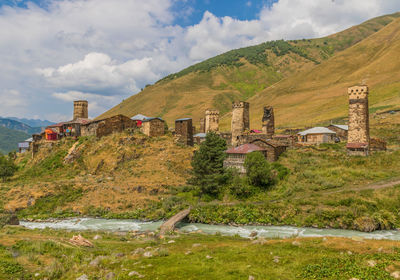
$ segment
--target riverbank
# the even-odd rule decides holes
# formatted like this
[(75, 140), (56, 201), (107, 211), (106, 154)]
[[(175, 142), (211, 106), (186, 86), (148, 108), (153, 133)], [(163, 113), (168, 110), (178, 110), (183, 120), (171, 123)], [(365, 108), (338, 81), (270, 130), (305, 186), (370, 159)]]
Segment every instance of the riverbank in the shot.
[(63, 230), (30, 230), (19, 227), (8, 226), (0, 230), (0, 279), (79, 279), (139, 279), (352, 279), (394, 279), (390, 276), (400, 275), (399, 261), (400, 242), (385, 240), (365, 240), (361, 238), (308, 238), (270, 239), (261, 238), (245, 239), (238, 236), (205, 235), (196, 233), (188, 234), (178, 234), (158, 240), (153, 234), (139, 234), (131, 232), (117, 233), (100, 231), (79, 233), (94, 245), (93, 247), (78, 247), (69, 243), (69, 239), (79, 232), (70, 232)]

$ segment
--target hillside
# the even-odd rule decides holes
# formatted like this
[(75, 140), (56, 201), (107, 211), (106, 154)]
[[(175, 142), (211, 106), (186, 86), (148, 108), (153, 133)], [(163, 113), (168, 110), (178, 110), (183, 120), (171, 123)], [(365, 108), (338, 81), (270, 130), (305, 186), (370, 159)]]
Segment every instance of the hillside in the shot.
[(5, 154), (11, 151), (16, 150), (18, 149), (17, 145), (19, 141), (20, 142), (23, 141), (30, 137), (30, 135), (24, 132), (19, 131), (0, 126), (0, 152), (4, 154)]
[(27, 134), (32, 134), (41, 132), (41, 127), (32, 127), (22, 122), (11, 119), (5, 118), (0, 118), (0, 126), (5, 127), (10, 129), (19, 131), (24, 132)]
[[(347, 87), (357, 84), (368, 84), (370, 91), (370, 112), (379, 112), (399, 109), (400, 73), (400, 64), (397, 58), (400, 53), (400, 20), (398, 19), (364, 40), (353, 46), (337, 54), (329, 60), (314, 68), (297, 74), (280, 82), (249, 99), (252, 108), (251, 119), (253, 127), (261, 126), (262, 105), (267, 104), (274, 106), (276, 114), (276, 123), (282, 127), (310, 126), (336, 119), (343, 119), (347, 117), (348, 110)], [(222, 122), (226, 128), (231, 123), (228, 114)]]
[(100, 118), (121, 113), (130, 116), (140, 113), (151, 116), (160, 116), (167, 120), (170, 124), (177, 118), (185, 116), (194, 118), (195, 125), (206, 109), (212, 107), (220, 110), (221, 114), (229, 113), (232, 100), (251, 100), (261, 94), (265, 96), (264, 92), (283, 79), (288, 79), (296, 74), (301, 81), (301, 73), (307, 73), (313, 69), (320, 67), (337, 54), (357, 44), (383, 28), (399, 17), (400, 13), (379, 17), (336, 34), (324, 38), (307, 40), (279, 41), (268, 42), (255, 46), (234, 50), (210, 59), (190, 67), (178, 73), (170, 75), (161, 80), (154, 85), (146, 87), (143, 91), (125, 100), (120, 104), (98, 117)]
[(33, 128), (40, 127), (45, 127), (53, 124), (55, 123), (47, 120), (33, 119), (22, 118), (12, 117), (8, 117), (8, 119), (11, 119), (25, 124), (31, 127), (35, 127)]

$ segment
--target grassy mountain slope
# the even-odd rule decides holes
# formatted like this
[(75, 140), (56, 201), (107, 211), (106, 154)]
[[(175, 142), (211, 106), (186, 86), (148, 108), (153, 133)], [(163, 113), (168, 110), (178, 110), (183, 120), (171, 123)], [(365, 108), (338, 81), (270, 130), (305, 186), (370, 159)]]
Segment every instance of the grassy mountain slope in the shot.
[[(366, 83), (370, 88), (370, 108), (371, 112), (399, 109), (400, 95), (400, 65), (398, 58), (400, 51), (400, 20), (398, 19), (359, 43), (339, 53), (327, 61), (309, 70), (299, 73), (280, 82), (249, 99), (251, 106), (251, 119), (253, 128), (261, 125), (262, 106), (268, 104), (275, 107), (277, 125), (285, 127), (309, 126), (335, 119), (346, 118), (348, 113), (347, 87), (357, 84)], [(229, 126), (231, 116), (227, 115), (222, 122), (225, 127)]]
[(0, 126), (2, 126), (11, 129), (24, 132), (28, 134), (32, 134), (41, 132), (41, 127), (32, 127), (22, 122), (11, 119), (5, 118), (0, 118)]
[(254, 96), (285, 78), (291, 77), (297, 73), (313, 69), (337, 53), (346, 49), (363, 40), (378, 31), (398, 17), (399, 13), (370, 20), (360, 25), (348, 29), (342, 32), (321, 39), (266, 42), (256, 46), (234, 50), (210, 59), (190, 67), (178, 73), (170, 75), (161, 80), (154, 85), (146, 87), (142, 92), (129, 98), (100, 116), (99, 118), (105, 117), (121, 113), (130, 116), (140, 113), (151, 116), (160, 116), (167, 120), (170, 124), (177, 118), (185, 116), (192, 117), (196, 123), (203, 114), (205, 109), (212, 107), (220, 110), (222, 115), (230, 111), (232, 101), (237, 99), (246, 100)]
[(27, 133), (7, 128), (7, 127), (0, 126), (0, 152), (3, 153), (7, 153), (14, 150), (17, 150), (17, 146), (18, 142), (20, 142), (30, 137)]

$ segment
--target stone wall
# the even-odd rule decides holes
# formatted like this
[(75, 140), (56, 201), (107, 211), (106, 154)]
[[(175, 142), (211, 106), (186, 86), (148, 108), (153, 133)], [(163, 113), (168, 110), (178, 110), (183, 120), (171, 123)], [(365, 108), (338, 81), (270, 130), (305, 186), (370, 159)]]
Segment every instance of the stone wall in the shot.
[(143, 121), (142, 126), (142, 132), (146, 135), (152, 137), (156, 137), (161, 136), (165, 134), (165, 126), (164, 121), (157, 118), (155, 118), (147, 121)]
[(370, 151), (386, 151), (387, 149), (387, 145), (386, 141), (385, 141), (381, 139), (375, 138), (371, 138), (370, 141)]
[(215, 132), (219, 131), (219, 112), (218, 110), (214, 110), (208, 109), (210, 110), (206, 110), (205, 115), (205, 132), (207, 133), (211, 131)]
[(232, 120), (231, 124), (232, 140), (232, 146), (238, 146), (238, 137), (243, 134), (243, 132), (250, 129), (249, 105), (249, 103), (241, 101), (239, 102), (233, 102), (232, 107), (233, 111), (232, 112)]
[(274, 112), (273, 107), (269, 106), (268, 107), (264, 107), (264, 112), (262, 120), (262, 128), (263, 134), (266, 134), (271, 139), (275, 132), (274, 116)]
[(80, 127), (80, 136), (90, 136), (94, 135), (98, 137), (102, 137), (113, 133), (120, 132), (124, 131), (125, 129), (132, 128), (136, 128), (136, 122), (127, 117), (123, 115), (117, 115), (112, 117), (104, 119), (91, 122), (87, 124), (82, 124)]
[(88, 101), (82, 100), (78, 100), (80, 101), (74, 101), (74, 105), (73, 120), (80, 118), (84, 118), (87, 119), (88, 117)]
[(193, 146), (193, 136), (192, 119), (188, 118), (186, 119), (179, 119), (175, 121), (175, 135), (177, 138), (178, 143), (185, 145)]
[(224, 167), (227, 168), (236, 168), (240, 174), (245, 174), (246, 172), (245, 167), (244, 169), (245, 154), (228, 154), (227, 157), (224, 162)]
[(266, 157), (268, 161), (273, 162), (277, 161), (279, 157), (282, 153), (286, 151), (287, 146), (270, 140), (266, 141), (262, 139), (255, 139), (250, 142), (250, 143), (266, 149)]
[(334, 125), (329, 125), (327, 128), (335, 132), (336, 132), (336, 138), (337, 136), (340, 140), (341, 141), (347, 141), (348, 137), (348, 131), (340, 128)]
[(201, 118), (199, 122), (199, 128), (200, 126), (199, 133), (203, 133), (207, 132), (205, 130), (205, 118)]

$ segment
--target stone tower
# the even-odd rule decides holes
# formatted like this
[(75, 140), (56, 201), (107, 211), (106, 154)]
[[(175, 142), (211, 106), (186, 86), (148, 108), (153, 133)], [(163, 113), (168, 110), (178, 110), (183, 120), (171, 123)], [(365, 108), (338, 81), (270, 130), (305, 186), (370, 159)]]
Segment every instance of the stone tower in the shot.
[(74, 107), (73, 120), (75, 120), (79, 118), (88, 118), (88, 101), (84, 100), (77, 100), (79, 101), (74, 101)]
[(190, 118), (185, 118), (181, 119), (177, 119), (175, 122), (175, 135), (177, 138), (178, 143), (180, 143), (184, 145), (193, 146), (194, 142), (193, 141), (193, 132), (192, 119)]
[(265, 107), (264, 108), (264, 112), (262, 120), (262, 128), (263, 134), (266, 134), (268, 138), (272, 138), (272, 137), (274, 134), (275, 125), (274, 122), (274, 112), (273, 107), (269, 106)]
[(349, 104), (349, 119), (348, 138), (348, 142), (347, 147), (349, 155), (368, 155), (369, 145), (370, 140), (369, 129), (369, 122), (368, 87), (363, 85), (364, 86), (355, 86), (348, 88)]
[(211, 131), (215, 132), (219, 131), (219, 111), (217, 110), (208, 109), (205, 113), (205, 132), (207, 133)]
[(232, 120), (231, 124), (232, 138), (232, 146), (237, 146), (238, 144), (239, 136), (243, 134), (244, 131), (249, 130), (250, 126), (249, 107), (249, 103), (241, 101), (237, 102), (233, 102), (232, 107), (233, 111), (232, 112)]

